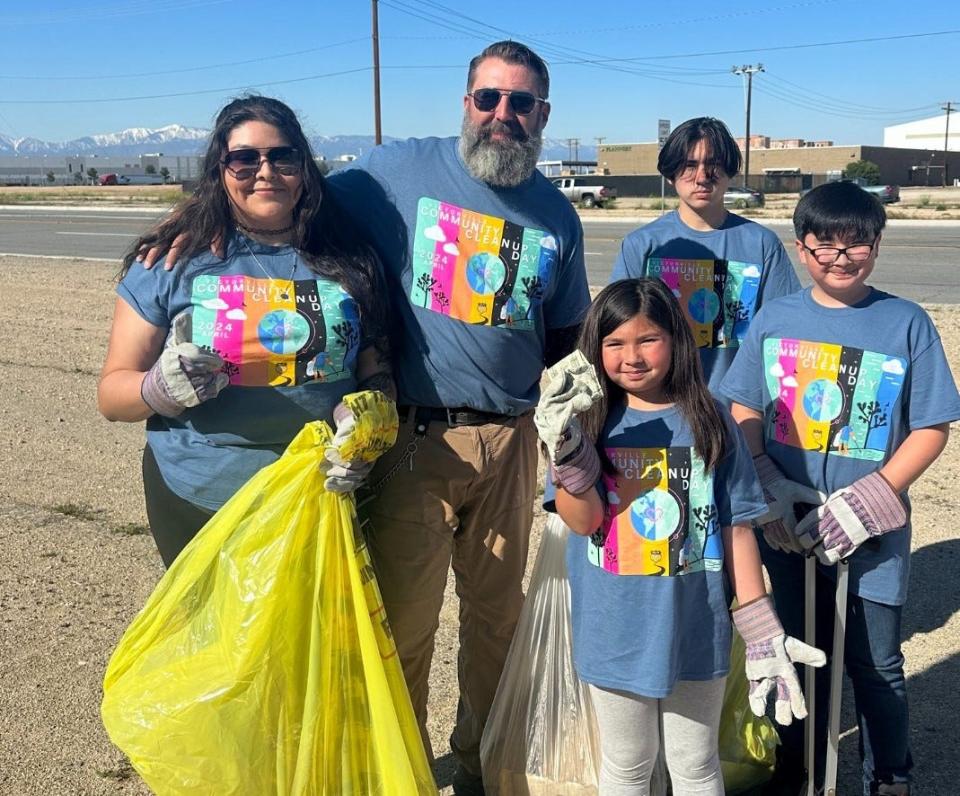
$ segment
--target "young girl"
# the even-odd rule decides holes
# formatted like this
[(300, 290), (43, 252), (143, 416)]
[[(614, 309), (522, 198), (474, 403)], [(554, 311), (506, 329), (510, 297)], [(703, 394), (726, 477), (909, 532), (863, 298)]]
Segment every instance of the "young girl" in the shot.
[[(658, 727), (662, 720), (665, 755), (675, 794), (724, 794), (718, 751), (718, 728), (730, 650), (730, 622), (725, 573), (741, 606), (732, 616), (747, 645), (747, 667), (753, 711), (764, 714), (768, 693), (775, 694), (777, 720), (783, 724), (806, 714), (793, 661), (823, 663), (822, 653), (785, 636), (764, 586), (757, 546), (749, 522), (767, 510), (749, 454), (727, 411), (711, 397), (703, 377), (694, 340), (674, 295), (660, 279), (643, 278), (614, 282), (601, 292), (585, 317), (579, 348), (602, 375), (603, 396), (582, 417), (569, 419), (558, 441), (541, 411), (535, 419), (552, 459), (554, 488), (545, 497), (573, 531), (566, 554), (572, 594), (573, 650), (578, 675), (590, 685), (600, 730), (602, 795), (646, 794), (659, 745)], [(546, 387), (540, 406), (549, 406), (564, 389), (561, 378)]]

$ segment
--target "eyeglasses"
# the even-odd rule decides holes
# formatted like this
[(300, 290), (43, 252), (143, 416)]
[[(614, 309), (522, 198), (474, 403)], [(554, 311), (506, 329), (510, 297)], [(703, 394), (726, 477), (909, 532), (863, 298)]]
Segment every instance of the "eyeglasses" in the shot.
[(221, 163), (228, 172), (238, 180), (242, 181), (251, 179), (257, 174), (264, 160), (268, 161), (276, 172), (284, 176), (295, 176), (301, 172), (303, 164), (301, 153), (297, 148), (286, 146), (265, 149), (247, 148), (234, 150), (227, 152)]
[(862, 262), (869, 258), (877, 241), (876, 239), (869, 244), (859, 243), (844, 248), (830, 247), (821, 247), (811, 248), (801, 241), (803, 248), (813, 255), (817, 262), (822, 265), (832, 265), (837, 262), (841, 254), (845, 254), (848, 260), (855, 263)]
[(518, 115), (526, 115), (532, 112), (537, 102), (546, 102), (546, 98), (540, 98), (529, 92), (520, 90), (516, 91), (505, 90), (494, 88), (481, 88), (467, 94), (472, 97), (475, 108), (482, 112), (490, 112), (496, 109), (502, 96), (507, 96), (509, 104), (513, 112)]

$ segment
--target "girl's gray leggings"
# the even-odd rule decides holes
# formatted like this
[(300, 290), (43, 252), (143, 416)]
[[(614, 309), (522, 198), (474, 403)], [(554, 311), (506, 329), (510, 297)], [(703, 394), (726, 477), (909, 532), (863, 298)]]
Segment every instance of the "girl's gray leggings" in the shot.
[(664, 753), (675, 796), (699, 795), (724, 796), (724, 790), (718, 751), (718, 731), (726, 678), (707, 681), (678, 681), (670, 695), (660, 699), (589, 686), (600, 732), (601, 762), (599, 796), (649, 796), (650, 780), (660, 749), (660, 728), (662, 719)]

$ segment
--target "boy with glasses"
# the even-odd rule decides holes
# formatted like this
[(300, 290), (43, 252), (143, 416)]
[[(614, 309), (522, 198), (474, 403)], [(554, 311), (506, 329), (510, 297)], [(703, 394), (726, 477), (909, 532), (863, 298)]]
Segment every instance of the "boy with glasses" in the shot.
[(801, 289), (793, 267), (779, 238), (770, 230), (750, 220), (727, 212), (722, 200), (732, 178), (740, 171), (742, 159), (739, 147), (722, 121), (707, 116), (686, 120), (672, 131), (659, 154), (658, 170), (677, 191), (679, 208), (630, 233), (624, 240), (610, 280), (649, 276), (661, 278), (677, 295), (697, 342), (708, 386), (715, 395), (756, 312), (765, 302)]
[[(878, 255), (886, 214), (876, 199), (851, 183), (832, 183), (816, 188), (801, 199), (794, 214), (797, 252), (813, 281), (813, 287), (770, 303), (758, 313), (721, 387), (745, 435), (767, 495), (770, 521), (785, 520), (796, 528), (777, 548), (760, 540), (762, 557), (771, 579), (777, 611), (787, 633), (803, 633), (804, 552), (818, 557), (816, 644), (822, 649), (832, 649), (833, 564), (849, 558), (849, 595), (844, 663), (853, 685), (861, 748), (864, 796), (909, 794), (911, 766), (905, 677), (900, 642), (901, 616), (908, 583), (910, 542), (908, 487), (934, 462), (946, 445), (950, 422), (960, 419), (960, 399), (935, 326), (920, 306), (870, 287), (867, 283)], [(782, 728), (778, 779), (802, 781), (803, 725)], [(828, 668), (816, 673), (816, 783), (823, 778)], [(813, 489), (830, 496), (818, 510), (808, 512), (799, 523), (791, 522), (797, 494)]]

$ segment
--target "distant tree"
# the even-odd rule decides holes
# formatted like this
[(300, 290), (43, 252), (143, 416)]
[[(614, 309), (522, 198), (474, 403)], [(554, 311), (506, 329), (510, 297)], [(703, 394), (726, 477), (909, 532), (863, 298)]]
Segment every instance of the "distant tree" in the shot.
[(92, 184), (96, 184), (98, 176), (97, 169), (92, 167), (87, 169), (86, 175), (89, 179)]
[(83, 174), (79, 171), (74, 173), (74, 180), (77, 184), (81, 184), (84, 182), (84, 178)]
[(149, 164), (144, 168), (145, 174), (153, 175), (157, 173), (156, 167), (152, 164)]
[(54, 183), (56, 179), (55, 175), (53, 171), (48, 171), (46, 174), (46, 181), (51, 184), (53, 184)]
[(880, 183), (880, 169), (878, 165), (870, 161), (863, 159), (850, 163), (844, 169), (843, 176), (847, 178), (854, 178), (858, 177), (864, 179), (868, 185), (875, 185)]
[(166, 167), (162, 167), (159, 171), (160, 176), (163, 178), (164, 184), (168, 181), (171, 175), (169, 169)]

